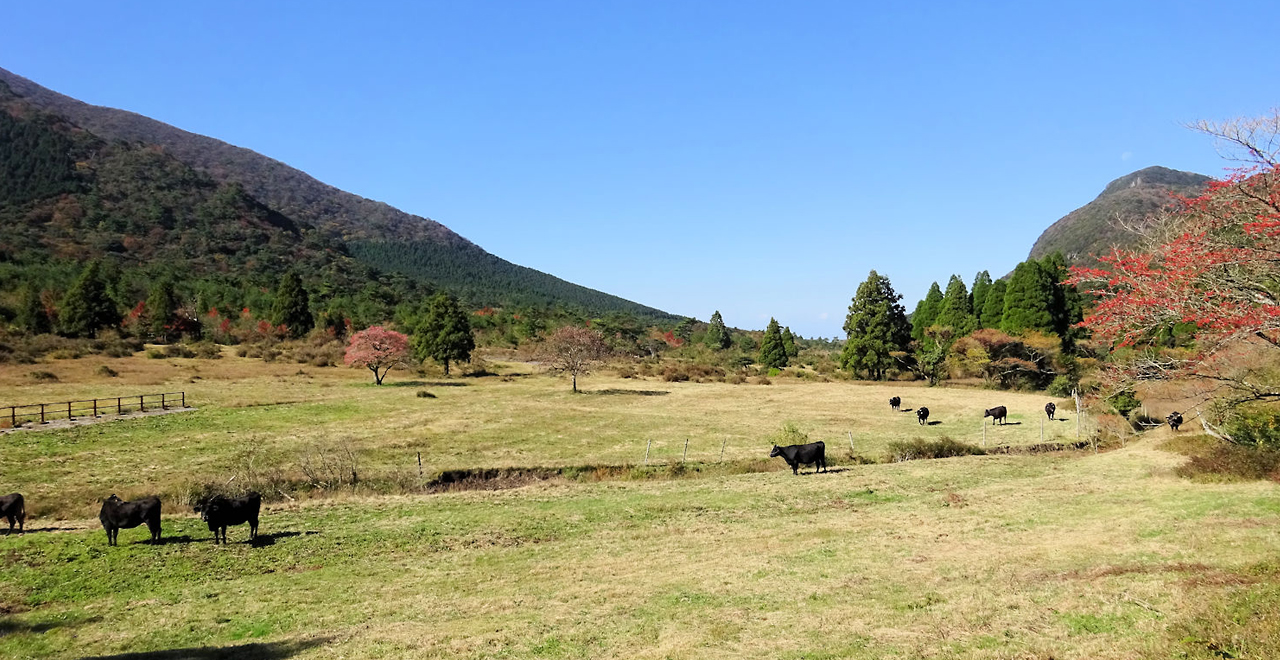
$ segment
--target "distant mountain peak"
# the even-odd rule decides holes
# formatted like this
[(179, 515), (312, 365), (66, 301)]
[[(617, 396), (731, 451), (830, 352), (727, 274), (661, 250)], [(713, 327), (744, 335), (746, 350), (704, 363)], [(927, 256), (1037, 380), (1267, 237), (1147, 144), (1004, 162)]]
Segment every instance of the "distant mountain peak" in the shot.
[(1060, 251), (1070, 263), (1088, 263), (1095, 256), (1107, 253), (1114, 246), (1126, 247), (1135, 244), (1136, 238), (1117, 225), (1117, 219), (1142, 217), (1153, 213), (1172, 202), (1172, 195), (1186, 195), (1199, 193), (1212, 178), (1204, 175), (1158, 166), (1150, 166), (1122, 176), (1110, 182), (1094, 200), (1068, 214), (1048, 227), (1037, 240), (1030, 252), (1030, 258), (1041, 258)]

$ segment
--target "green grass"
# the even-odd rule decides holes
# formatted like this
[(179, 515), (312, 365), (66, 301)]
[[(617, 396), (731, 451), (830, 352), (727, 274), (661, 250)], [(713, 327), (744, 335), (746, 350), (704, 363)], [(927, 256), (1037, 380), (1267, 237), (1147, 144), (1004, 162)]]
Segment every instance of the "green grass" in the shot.
[[(1212, 657), (1213, 636), (1265, 658), (1278, 651), (1274, 614), (1280, 608), (1280, 566), (1273, 484), (1189, 484), (1170, 474), (1176, 459), (1156, 450), (1132, 447), (1108, 454), (963, 458), (847, 468), (834, 474), (796, 477), (782, 472), (672, 481), (547, 484), (507, 491), (311, 502), (271, 508), (264, 516), (260, 548), (241, 543), (218, 548), (194, 517), (167, 516), (164, 546), (149, 546), (141, 530), (122, 531), (120, 548), (107, 548), (102, 530), (37, 533), (0, 541), (8, 563), (0, 597), (5, 616), (0, 656), (15, 658), (146, 652), (251, 643), (297, 645), (297, 657), (634, 657), (1083, 658)], [(1171, 532), (1154, 537), (1146, 533), (1157, 519)], [(236, 528), (232, 540), (245, 540), (247, 528)]]

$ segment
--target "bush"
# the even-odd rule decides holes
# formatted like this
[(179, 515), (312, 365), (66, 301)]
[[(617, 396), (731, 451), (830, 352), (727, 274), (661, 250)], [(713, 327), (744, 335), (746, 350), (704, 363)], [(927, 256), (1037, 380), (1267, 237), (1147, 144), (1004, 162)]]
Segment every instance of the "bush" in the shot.
[(1066, 398), (1071, 397), (1072, 393), (1076, 386), (1076, 382), (1066, 375), (1060, 375), (1055, 377), (1046, 390), (1049, 395), (1061, 398)]
[(165, 357), (174, 358), (190, 358), (195, 357), (195, 353), (184, 345), (178, 344), (171, 344), (164, 347), (163, 351)]
[(69, 349), (59, 349), (49, 353), (49, 357), (57, 360), (78, 359), (83, 355), (77, 350), (67, 348)]
[(431, 399), (438, 398), (434, 394), (426, 390), (421, 390), (416, 393), (417, 398), (433, 398)]
[(1232, 479), (1280, 481), (1280, 450), (1265, 449), (1242, 446), (1215, 440), (1211, 445), (1194, 451), (1187, 463), (1175, 469), (1175, 473), (1185, 478), (1224, 477)]
[(33, 380), (39, 382), (56, 382), (60, 379), (54, 374), (47, 371), (34, 371), (29, 373), (29, 377)]
[(725, 382), (736, 385), (746, 383), (746, 378), (740, 374), (732, 374), (725, 377)]
[(149, 359), (164, 359), (166, 356), (164, 352), (160, 350), (156, 349), (148, 349), (146, 352), (146, 357)]
[(1127, 418), (1130, 412), (1135, 409), (1141, 407), (1141, 402), (1132, 391), (1124, 391), (1110, 397), (1106, 400), (1118, 414)]
[(628, 379), (634, 378), (638, 375), (636, 369), (631, 365), (622, 365), (616, 368), (617, 377)]
[(896, 441), (889, 443), (889, 450), (887, 460), (891, 462), (900, 462), (910, 460), (947, 458), (951, 457), (973, 455), (985, 455), (986, 451), (979, 447), (965, 443), (944, 436), (936, 440), (927, 440), (918, 438), (908, 441)]
[(757, 377), (756, 383), (762, 385), (771, 385), (772, 381), (768, 377), (764, 376)]
[(106, 365), (100, 365), (96, 371), (97, 374), (100, 375), (113, 378), (119, 376), (118, 372)]
[(220, 347), (211, 342), (200, 342), (192, 346), (191, 349), (195, 357), (199, 359), (214, 360), (222, 358), (222, 352)]
[(1259, 449), (1280, 450), (1280, 413), (1268, 410), (1246, 410), (1238, 412), (1226, 425), (1227, 434), (1238, 444)]
[(769, 438), (773, 445), (784, 446), (800, 444), (806, 444), (810, 442), (808, 434), (800, 430), (797, 424), (789, 421), (784, 423), (779, 431)]

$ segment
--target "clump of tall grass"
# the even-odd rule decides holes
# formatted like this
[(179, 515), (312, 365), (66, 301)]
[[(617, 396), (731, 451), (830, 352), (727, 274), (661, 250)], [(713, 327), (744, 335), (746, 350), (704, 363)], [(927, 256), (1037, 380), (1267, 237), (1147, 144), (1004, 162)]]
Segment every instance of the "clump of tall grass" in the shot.
[(973, 455), (984, 455), (988, 453), (983, 449), (973, 445), (957, 441), (947, 436), (943, 436), (935, 440), (929, 440), (917, 438), (907, 441), (896, 441), (889, 443), (887, 462), (899, 462), (911, 460), (944, 458)]

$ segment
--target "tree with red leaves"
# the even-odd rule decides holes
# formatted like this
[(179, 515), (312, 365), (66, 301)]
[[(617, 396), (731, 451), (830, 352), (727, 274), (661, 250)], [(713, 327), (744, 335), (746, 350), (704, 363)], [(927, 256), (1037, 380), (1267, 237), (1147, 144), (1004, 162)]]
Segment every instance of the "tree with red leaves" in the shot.
[(404, 334), (378, 326), (374, 326), (352, 335), (344, 357), (344, 363), (348, 366), (365, 366), (375, 374), (375, 384), (380, 386), (388, 371), (406, 365), (410, 355), (409, 338)]
[[(1211, 184), (1201, 196), (1177, 199), (1173, 209), (1145, 220), (1136, 227), (1147, 241), (1140, 250), (1115, 250), (1099, 259), (1101, 267), (1073, 267), (1068, 283), (1084, 285), (1098, 301), (1081, 324), (1118, 347), (1133, 347), (1136, 355), (1103, 371), (1112, 390), (1121, 391), (1142, 380), (1192, 378), (1209, 385), (1201, 390), (1204, 400), (1216, 399), (1224, 413), (1249, 402), (1280, 401), (1280, 380), (1268, 359), (1257, 360), (1258, 351), (1280, 350), (1280, 109), (1271, 116), (1218, 123), (1203, 122), (1192, 127), (1218, 139), (1251, 165)], [(1158, 349), (1151, 340), (1179, 323), (1193, 327), (1194, 349), (1191, 353)]]
[(604, 359), (611, 351), (599, 332), (588, 328), (565, 325), (552, 334), (544, 344), (543, 351), (551, 369), (558, 372), (571, 374), (574, 393), (578, 393), (576, 382), (578, 376), (587, 374), (592, 365)]

